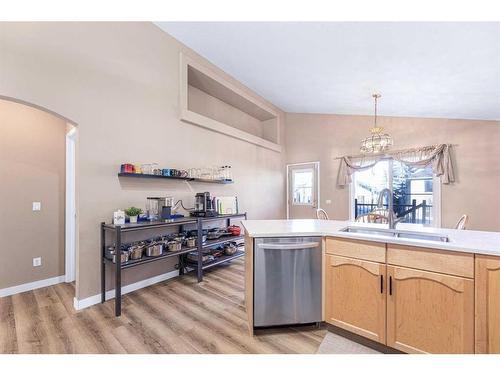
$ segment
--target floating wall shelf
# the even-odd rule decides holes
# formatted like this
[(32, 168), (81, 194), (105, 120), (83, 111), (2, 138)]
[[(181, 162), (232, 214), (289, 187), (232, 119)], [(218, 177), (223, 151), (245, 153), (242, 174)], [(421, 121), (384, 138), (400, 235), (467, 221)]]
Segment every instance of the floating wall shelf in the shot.
[(135, 178), (146, 179), (181, 180), (193, 182), (211, 183), (218, 184), (231, 184), (235, 181), (231, 180), (218, 180), (204, 179), (184, 177), (165, 176), (161, 175), (142, 174), (136, 173), (118, 173), (118, 177), (130, 177)]
[(256, 96), (253, 96), (229, 80), (186, 55), (180, 53), (180, 105), (181, 111), (180, 116), (183, 121), (203, 127), (281, 153), (281, 146), (279, 142), (279, 113)]

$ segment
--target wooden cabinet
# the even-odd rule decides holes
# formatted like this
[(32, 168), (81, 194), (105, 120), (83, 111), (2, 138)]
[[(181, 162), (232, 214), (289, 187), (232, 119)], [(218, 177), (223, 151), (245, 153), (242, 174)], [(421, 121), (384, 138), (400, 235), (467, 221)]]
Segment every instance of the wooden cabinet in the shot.
[(328, 323), (407, 353), (500, 353), (500, 256), (490, 256), (417, 247), (345, 239), (325, 238), (324, 285), (324, 320)]
[(408, 353), (474, 353), (474, 281), (471, 279), (412, 269), (396, 266), (387, 266), (388, 289), (387, 304), (387, 345)]
[(386, 268), (385, 264), (332, 255), (326, 255), (325, 274), (325, 318), (326, 322), (368, 338), (385, 344), (386, 318), (386, 307), (385, 278)]
[(469, 278), (474, 278), (474, 255), (469, 253), (445, 251), (434, 249), (388, 244), (387, 247), (387, 263), (393, 265), (439, 273)]
[(327, 254), (336, 255), (352, 258), (382, 263), (386, 263), (386, 244), (368, 241), (353, 240), (334, 238), (327, 238), (326, 241), (325, 250)]
[(482, 354), (489, 353), (500, 353), (500, 257), (481, 256), (477, 255), (475, 262), (475, 311), (476, 315), (475, 330), (475, 351)]

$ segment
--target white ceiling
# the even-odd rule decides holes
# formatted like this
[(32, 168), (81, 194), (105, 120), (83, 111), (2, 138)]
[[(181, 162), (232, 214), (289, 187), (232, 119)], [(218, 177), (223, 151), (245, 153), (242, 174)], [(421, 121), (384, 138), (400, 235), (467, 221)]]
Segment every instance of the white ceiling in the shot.
[(373, 114), (372, 92), (382, 93), (378, 111), (381, 115), (400, 116), (500, 120), (500, 23), (354, 23), (256, 22), (252, 23), (236, 22), (156, 22), (158, 26), (285, 111), (292, 112), (354, 114)]

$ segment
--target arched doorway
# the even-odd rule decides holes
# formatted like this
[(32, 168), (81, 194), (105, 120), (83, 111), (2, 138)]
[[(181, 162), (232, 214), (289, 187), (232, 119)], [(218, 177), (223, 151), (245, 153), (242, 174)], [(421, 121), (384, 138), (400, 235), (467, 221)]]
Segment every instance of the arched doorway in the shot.
[(10, 243), (16, 243), (15, 252), (11, 250), (4, 259), (0, 280), (0, 296), (6, 296), (62, 282), (75, 282), (77, 237), (76, 172), (76, 154), (78, 127), (76, 123), (52, 111), (34, 104), (13, 98), (0, 96), (0, 131), (1, 135), (0, 170), (4, 181), (0, 197), (4, 211), (4, 231), (1, 236)]

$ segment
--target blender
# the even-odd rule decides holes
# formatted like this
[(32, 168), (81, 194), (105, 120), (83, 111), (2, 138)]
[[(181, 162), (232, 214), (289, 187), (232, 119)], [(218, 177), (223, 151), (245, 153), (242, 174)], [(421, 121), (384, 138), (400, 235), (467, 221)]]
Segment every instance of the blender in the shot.
[(171, 218), (171, 210), (173, 201), (173, 197), (169, 196), (165, 197), (147, 197), (146, 207), (148, 220), (152, 221), (159, 220), (165, 220)]

